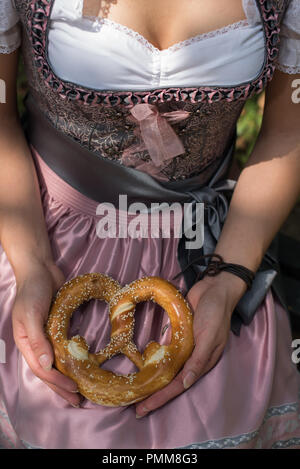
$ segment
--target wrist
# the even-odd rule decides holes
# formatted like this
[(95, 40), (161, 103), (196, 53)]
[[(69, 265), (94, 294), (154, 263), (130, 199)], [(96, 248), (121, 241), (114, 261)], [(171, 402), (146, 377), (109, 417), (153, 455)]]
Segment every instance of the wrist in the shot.
[(19, 255), (17, 262), (12, 263), (12, 265), (17, 284), (20, 284), (33, 274), (39, 271), (44, 269), (51, 270), (55, 264), (53, 259), (51, 255), (42, 255), (41, 253), (37, 254), (31, 251), (27, 251)]
[(213, 276), (206, 276), (198, 282), (203, 286), (204, 284), (217, 290), (222, 290), (226, 295), (226, 302), (228, 308), (232, 313), (237, 304), (247, 290), (247, 286), (244, 280), (233, 274), (225, 271), (220, 271), (217, 275)]
[(14, 272), (16, 278), (26, 277), (28, 272), (40, 265), (47, 265), (53, 263), (53, 259), (52, 252), (47, 232), (39, 226), (37, 227), (34, 226), (30, 228), (28, 222), (21, 224), (16, 222), (11, 226), (6, 225), (1, 234), (1, 243)]
[(11, 265), (16, 275), (27, 270), (33, 261), (35, 264), (40, 263), (48, 263), (52, 261), (52, 252), (46, 225), (43, 216), (39, 216), (38, 209), (33, 207), (30, 212), (29, 203), (25, 206), (12, 209), (9, 215), (2, 213), (0, 208), (1, 215), (0, 234), (0, 241)]

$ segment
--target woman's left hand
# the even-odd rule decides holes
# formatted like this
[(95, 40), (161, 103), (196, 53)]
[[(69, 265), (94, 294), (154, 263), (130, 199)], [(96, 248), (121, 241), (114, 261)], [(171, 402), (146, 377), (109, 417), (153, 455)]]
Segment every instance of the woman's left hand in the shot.
[(217, 277), (206, 277), (202, 280), (196, 283), (189, 291), (186, 297), (194, 313), (193, 329), (195, 346), (192, 354), (185, 364), (182, 370), (168, 385), (137, 404), (136, 407), (137, 418), (143, 417), (152, 411), (162, 406), (170, 400), (183, 392), (201, 377), (215, 366), (221, 357), (229, 336), (231, 316), (234, 309), (244, 290), (244, 285), (242, 280), (226, 272), (222, 272)]

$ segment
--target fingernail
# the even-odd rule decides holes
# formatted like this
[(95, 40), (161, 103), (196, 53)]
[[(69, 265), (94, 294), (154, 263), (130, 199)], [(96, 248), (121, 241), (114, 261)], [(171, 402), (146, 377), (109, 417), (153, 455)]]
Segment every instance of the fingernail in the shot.
[(43, 368), (47, 371), (50, 371), (52, 367), (52, 363), (51, 358), (46, 354), (44, 354), (39, 357), (39, 362), (42, 367)]
[(76, 404), (72, 404), (70, 401), (70, 405), (75, 408), (80, 408), (80, 404), (74, 405)]
[(187, 389), (194, 383), (196, 378), (195, 373), (194, 373), (191, 371), (189, 371), (185, 377), (183, 381), (183, 385), (185, 389)]
[(136, 418), (138, 419), (143, 417), (147, 415), (149, 411), (150, 410), (145, 407), (142, 407), (141, 411), (142, 413), (142, 415), (138, 415), (136, 412)]
[(144, 413), (146, 414), (140, 415), (139, 416), (136, 412), (136, 418), (139, 419), (148, 415), (148, 412)]
[(76, 389), (70, 390), (71, 393), (79, 393), (79, 390), (77, 386)]

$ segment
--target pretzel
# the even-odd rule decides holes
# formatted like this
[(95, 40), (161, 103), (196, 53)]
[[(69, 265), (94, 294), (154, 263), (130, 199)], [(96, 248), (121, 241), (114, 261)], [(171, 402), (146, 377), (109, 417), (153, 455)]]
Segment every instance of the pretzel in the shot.
[[(54, 350), (56, 368), (76, 382), (80, 393), (94, 403), (109, 407), (125, 406), (140, 401), (168, 384), (176, 375), (191, 354), (194, 346), (192, 313), (188, 304), (180, 292), (168, 281), (156, 276), (140, 278), (123, 287), (115, 280), (105, 274), (92, 273), (79, 276), (65, 283), (58, 292), (51, 308), (46, 326), (46, 332)], [(89, 347), (84, 338), (75, 336), (68, 340), (67, 334), (72, 313), (83, 303), (92, 299), (105, 300), (109, 305), (111, 328), (111, 336), (109, 344), (97, 353), (89, 353)], [(148, 343), (142, 355), (139, 351), (133, 341), (135, 307), (138, 302), (151, 300), (158, 304), (168, 313), (172, 328), (172, 338), (169, 345), (161, 345), (154, 341)], [(126, 355), (137, 367), (139, 371), (125, 375), (121, 375), (102, 369), (99, 365), (119, 353)]]

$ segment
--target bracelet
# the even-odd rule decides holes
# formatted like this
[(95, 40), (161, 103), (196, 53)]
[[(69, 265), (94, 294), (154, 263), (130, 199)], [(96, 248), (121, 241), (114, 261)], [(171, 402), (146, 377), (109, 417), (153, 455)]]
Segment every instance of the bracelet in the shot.
[(203, 277), (207, 275), (210, 276), (214, 276), (222, 271), (226, 271), (231, 273), (235, 275), (244, 280), (247, 285), (247, 290), (251, 289), (255, 275), (255, 273), (249, 269), (243, 266), (238, 264), (228, 263), (224, 262), (223, 258), (218, 254), (207, 254), (199, 257), (202, 258), (208, 258), (212, 259), (215, 258), (218, 260), (210, 260), (207, 267), (203, 272), (199, 272), (196, 278), (196, 282), (199, 280), (203, 279)]

